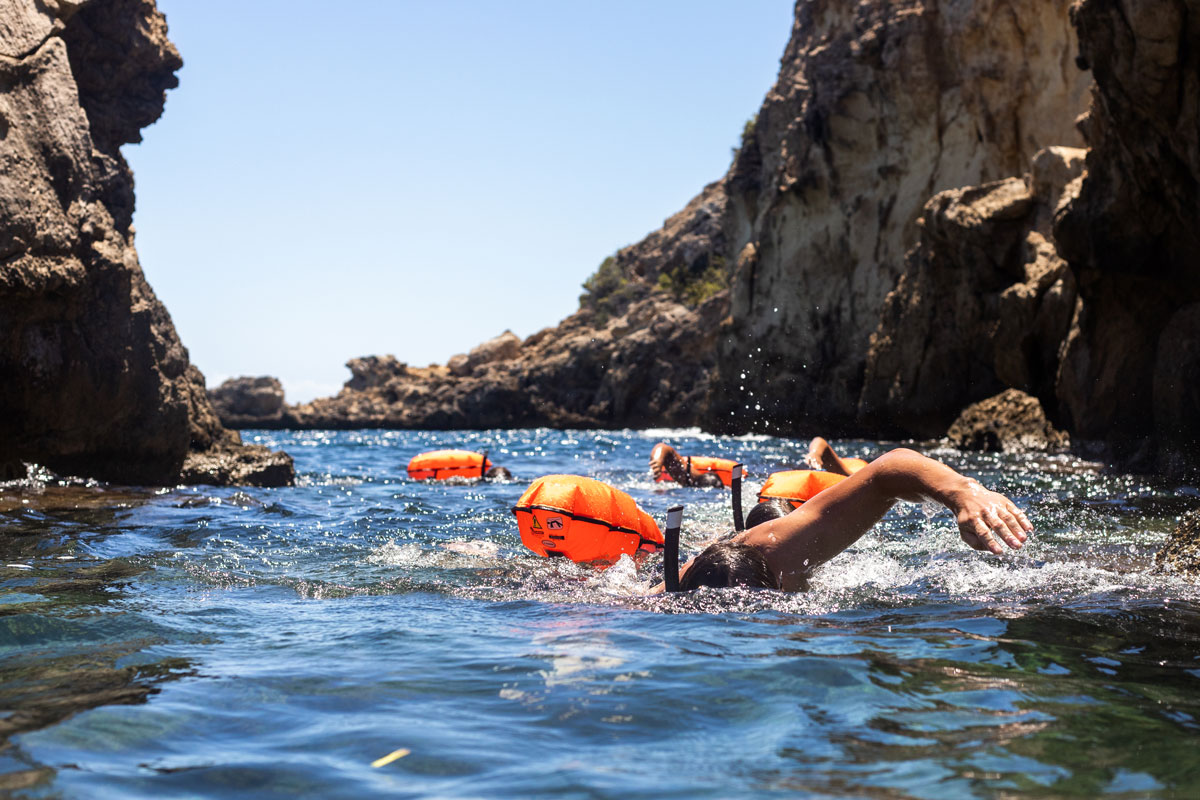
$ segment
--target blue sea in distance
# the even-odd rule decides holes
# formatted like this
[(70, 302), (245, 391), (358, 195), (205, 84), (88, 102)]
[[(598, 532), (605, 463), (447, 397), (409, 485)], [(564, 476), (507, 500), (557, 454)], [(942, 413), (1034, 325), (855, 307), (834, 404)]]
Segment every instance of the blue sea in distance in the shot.
[[(299, 476), (296, 488), (123, 489), (34, 478), (0, 487), (0, 742), (0, 796), (59, 798), (384, 797), (493, 798), (853, 797), (1200, 797), (1200, 590), (1176, 577), (1152, 575), (1153, 553), (1182, 511), (1200, 504), (1196, 488), (1107, 473), (1070, 457), (985, 456), (919, 448), (1014, 498), (1038, 528), (1026, 549), (999, 557), (966, 549), (948, 512), (922, 505), (900, 505), (857, 545), (818, 571), (807, 594), (730, 590), (647, 598), (660, 561), (599, 572), (525, 551), (509, 510), (532, 478), (557, 471), (596, 477), (629, 492), (661, 522), (669, 505), (686, 504), (683, 553), (731, 527), (728, 493), (651, 483), (645, 464), (651, 445), (664, 438), (685, 452), (737, 458), (748, 466), (747, 507), (766, 473), (800, 465), (807, 442), (773, 437), (721, 438), (690, 431), (522, 431), (465, 432), (247, 432), (244, 438), (292, 453)], [(408, 481), (404, 465), (417, 452), (445, 447), (484, 449), (517, 476), (512, 482), (453, 485)], [(883, 444), (835, 442), (848, 455), (876, 457)]]

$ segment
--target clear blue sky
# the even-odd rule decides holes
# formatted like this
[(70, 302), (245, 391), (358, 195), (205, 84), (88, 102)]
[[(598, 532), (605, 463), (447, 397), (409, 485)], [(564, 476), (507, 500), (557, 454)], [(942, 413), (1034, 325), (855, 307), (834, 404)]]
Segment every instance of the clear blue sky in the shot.
[(142, 266), (211, 387), (236, 374), (280, 376), (292, 402), (335, 393), (349, 376), (343, 364), (353, 356), (390, 353), (413, 365), (440, 363), (509, 328), (524, 337), (574, 312), (582, 283), (608, 254), (645, 236), (727, 168), (744, 123), (754, 115), (773, 82), (792, 23), (792, 0), (619, 0), (597, 4), (517, 0), (330, 3), (210, 0), (158, 0), (185, 63), (159, 122), (144, 131), (144, 143), (123, 148), (137, 180), (136, 240)]

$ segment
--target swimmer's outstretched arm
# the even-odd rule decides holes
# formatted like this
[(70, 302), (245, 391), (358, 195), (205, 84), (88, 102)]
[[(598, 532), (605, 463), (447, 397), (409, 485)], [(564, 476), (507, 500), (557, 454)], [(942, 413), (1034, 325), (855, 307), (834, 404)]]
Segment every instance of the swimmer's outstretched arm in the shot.
[(898, 501), (920, 502), (932, 498), (955, 514), (962, 539), (974, 549), (1003, 553), (1002, 542), (1012, 549), (1020, 548), (1033, 528), (1024, 513), (1004, 495), (988, 490), (944, 464), (907, 449), (898, 449), (883, 455), (853, 475), (816, 495), (791, 514), (762, 524), (740, 534), (735, 541), (761, 548), (771, 569), (781, 577), (782, 588), (789, 591), (800, 590), (809, 571), (834, 557), (863, 536)]

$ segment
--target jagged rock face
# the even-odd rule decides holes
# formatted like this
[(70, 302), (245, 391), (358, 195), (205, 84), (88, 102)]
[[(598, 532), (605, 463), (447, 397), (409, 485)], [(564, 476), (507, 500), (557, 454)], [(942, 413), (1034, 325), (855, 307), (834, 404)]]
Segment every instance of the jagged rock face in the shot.
[(471, 374), (479, 367), (484, 365), (513, 359), (517, 356), (522, 345), (522, 340), (509, 330), (505, 330), (501, 335), (479, 345), (472, 349), (469, 354), (453, 356), (446, 365), (452, 374), (460, 377)]
[(928, 202), (919, 225), (921, 236), (918, 246), (910, 252), (902, 278), (886, 299), (876, 331), (872, 334), (859, 406), (860, 423), (889, 435), (940, 437), (963, 408), (1011, 386), (1033, 394), (1053, 409), (1060, 351), (1076, 306), (1074, 277), (1049, 240), (1053, 212), (1069, 195), (1082, 169), (1084, 150), (1069, 148), (1049, 148), (1036, 154), (1028, 176), (940, 193)]
[[(391, 356), (356, 359), (349, 364), (354, 375), (339, 395), (288, 408), (280, 425), (287, 427), (318, 428), (389, 427), (409, 428), (576, 427), (610, 427), (694, 424), (706, 402), (719, 321), (727, 306), (727, 293), (718, 294), (695, 311), (657, 295), (633, 304), (625, 313), (599, 324), (593, 313), (583, 311), (526, 339), (515, 353), (478, 364), (467, 374), (455, 375), (449, 367), (411, 368)], [(508, 346), (484, 348), (494, 356), (510, 351)]]
[(1079, 143), (1072, 120), (1084, 107), (1087, 79), (1073, 64), (1073, 42), (1065, 0), (979, 0), (947, 4), (921, 0), (853, 4), (815, 0), (797, 4), (796, 22), (777, 83), (768, 96), (726, 182), (731, 209), (724, 228), (729, 248), (740, 255), (732, 289), (732, 321), (721, 337), (720, 381), (715, 419), (729, 430), (769, 425), (773, 431), (859, 431), (855, 418), (869, 343), (886, 296), (900, 275), (906, 251), (917, 242), (916, 221), (927, 198), (941, 190), (987, 182), (1022, 172), (1036, 151), (1046, 146)]
[(189, 452), (236, 448), (236, 435), (223, 430), (207, 399), (202, 375), (190, 362), (166, 311), (144, 279), (132, 241), (133, 182), (118, 146), (139, 139), (138, 129), (161, 115), (164, 88), (173, 86), (180, 58), (165, 36), (165, 22), (150, 0), (115, 0), (84, 5), (23, 0), (6, 0), (0, 11), (0, 255), (0, 444), (0, 464), (34, 460), (59, 472), (129, 483), (176, 483)]
[(1069, 437), (1056, 429), (1047, 419), (1038, 399), (1018, 390), (1009, 389), (999, 394), (968, 406), (950, 427), (946, 435), (949, 444), (960, 449), (990, 452), (1037, 452), (1059, 450), (1069, 445)]
[(1061, 253), (1076, 274), (1082, 303), (1066, 345), (1057, 395), (1065, 422), (1081, 437), (1107, 440), (1133, 466), (1151, 467), (1157, 454), (1160, 465), (1177, 469), (1190, 462), (1196, 468), (1200, 415), (1195, 376), (1200, 375), (1200, 357), (1195, 348), (1200, 280), (1200, 4), (1197, 0), (1082, 0), (1072, 13), (1079, 34), (1081, 63), (1090, 67), (1095, 79), (1091, 109), (1082, 126), (1090, 149), (1077, 198), (1059, 214), (1054, 231)]

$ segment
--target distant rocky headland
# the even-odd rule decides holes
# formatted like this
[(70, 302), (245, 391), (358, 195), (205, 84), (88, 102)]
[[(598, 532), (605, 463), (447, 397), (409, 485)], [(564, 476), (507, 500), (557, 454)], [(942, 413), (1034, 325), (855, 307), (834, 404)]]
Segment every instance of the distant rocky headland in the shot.
[(119, 147), (141, 140), (140, 130), (158, 119), (182, 61), (166, 35), (166, 23), (152, 0), (96, 0), (89, 2), (6, 0), (0, 7), (0, 376), (0, 481), (24, 476), (29, 461), (59, 473), (131, 484), (165, 485), (191, 483), (284, 485), (293, 483), (292, 458), (257, 446), (243, 446), (237, 433), (222, 427), (206, 395), (204, 377), (190, 361), (168, 314), (144, 278), (133, 242), (134, 179)]
[[(1023, 441), (1021, 433), (988, 432), (976, 404), (987, 399), (1050, 446), (1087, 443), (1118, 467), (1194, 474), (1200, 460), (1200, 0), (978, 0), (950, 5), (926, 0), (848, 3), (800, 0), (777, 82), (749, 124), (728, 172), (642, 241), (618, 251), (587, 281), (578, 312), (523, 341), (507, 333), (444, 365), (412, 368), (389, 355), (352, 359), (350, 380), (337, 396), (288, 407), (279, 399), (247, 417), (247, 405), (216, 403), (230, 426), (478, 428), (517, 426), (635, 427), (692, 424), (714, 432), (919, 438), (943, 436), (969, 407), (955, 434), (963, 444)], [(232, 399), (236, 385), (216, 391)]]

